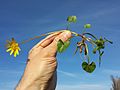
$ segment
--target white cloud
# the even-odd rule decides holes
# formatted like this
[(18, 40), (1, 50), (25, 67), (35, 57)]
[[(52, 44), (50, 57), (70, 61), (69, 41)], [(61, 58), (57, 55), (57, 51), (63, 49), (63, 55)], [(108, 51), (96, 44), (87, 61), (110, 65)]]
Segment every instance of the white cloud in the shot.
[(114, 74), (119, 75), (120, 75), (120, 70), (116, 70), (106, 69), (102, 71), (104, 73), (114, 75)]
[[(6, 70), (0, 70), (0, 75), (2, 77), (0, 80), (3, 80), (3, 81), (0, 81), (0, 90), (14, 90), (15, 87), (16, 87), (16, 85), (17, 85), (18, 81), (19, 78), (18, 77), (22, 74), (22, 71), (17, 71), (17, 70), (7, 70), (7, 69)], [(13, 78), (13, 77), (15, 77)], [(11, 79), (9, 80), (9, 79)], [(15, 78), (15, 79), (14, 78)]]
[(58, 85), (56, 89), (57, 90), (109, 90), (110, 89), (109, 86), (105, 85), (107, 86), (100, 84), (76, 84), (78, 85), (74, 84), (76, 85)]
[(61, 70), (57, 70), (57, 72), (67, 76), (77, 78), (77, 75), (72, 73), (63, 71)]
[(19, 83), (17, 81), (14, 81), (10, 82), (6, 82), (0, 83), (0, 90), (14, 90), (14, 88), (15, 88), (17, 83)]

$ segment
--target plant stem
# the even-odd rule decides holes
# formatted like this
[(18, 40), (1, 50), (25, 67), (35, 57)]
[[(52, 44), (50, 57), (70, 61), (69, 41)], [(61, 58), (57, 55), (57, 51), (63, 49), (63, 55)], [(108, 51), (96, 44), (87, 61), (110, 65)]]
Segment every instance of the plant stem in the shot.
[(67, 25), (67, 29), (68, 31), (70, 27), (70, 23), (68, 21)]
[(87, 54), (88, 64), (90, 64), (90, 58)]
[(89, 33), (83, 33), (83, 35), (87, 34), (93, 37), (93, 38), (97, 40), (97, 36), (96, 38), (93, 34)]
[(61, 32), (65, 31), (66, 30), (61, 30), (59, 31), (51, 32), (44, 34), (39, 35), (41, 36), (36, 36), (27, 40), (25, 40), (18, 44), (24, 44), (32, 40), (40, 38), (43, 36), (46, 36), (54, 33)]
[(25, 40), (18, 44), (24, 44), (30, 41), (35, 39), (40, 38), (43, 36), (46, 36), (48, 34), (43, 34), (39, 36), (36, 36), (27, 40)]
[(56, 31), (47, 33), (45, 34), (41, 34), (40, 36), (36, 36), (27, 40), (25, 40), (18, 44), (24, 44), (32, 40), (40, 38), (43, 36), (45, 36), (53, 34), (58, 32), (62, 32), (61, 33), (65, 31), (69, 31), (76, 36), (80, 36), (80, 37), (85, 39), (85, 40), (89, 41), (85, 36), (72, 31), (68, 30), (59, 30), (61, 31)]
[(99, 49), (99, 68), (101, 64), (101, 55), (100, 57), (101, 51)]

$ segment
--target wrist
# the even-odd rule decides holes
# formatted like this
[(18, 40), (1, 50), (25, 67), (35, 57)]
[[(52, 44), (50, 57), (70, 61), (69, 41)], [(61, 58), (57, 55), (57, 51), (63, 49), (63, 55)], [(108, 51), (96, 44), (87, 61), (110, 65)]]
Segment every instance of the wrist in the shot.
[[(45, 87), (46, 83), (42, 83), (40, 79), (38, 77), (38, 79), (34, 77), (30, 76), (26, 77), (28, 76), (23, 76), (19, 84), (17, 85), (16, 90), (44, 90), (46, 89), (41, 89)], [(31, 78), (30, 79), (30, 77), (31, 77)]]
[(19, 84), (17, 85), (16, 90), (48, 90), (48, 87), (50, 83), (49, 81), (53, 81), (50, 79), (52, 78), (54, 73), (56, 70), (56, 63), (54, 59), (53, 61), (55, 62), (52, 62), (52, 65), (47, 63), (51, 63), (52, 60), (50, 59), (45, 59), (47, 60), (43, 59), (45, 60), (40, 59), (40, 61), (36, 61), (35, 59), (33, 60), (28, 62), (25, 69), (24, 73), (21, 80)]

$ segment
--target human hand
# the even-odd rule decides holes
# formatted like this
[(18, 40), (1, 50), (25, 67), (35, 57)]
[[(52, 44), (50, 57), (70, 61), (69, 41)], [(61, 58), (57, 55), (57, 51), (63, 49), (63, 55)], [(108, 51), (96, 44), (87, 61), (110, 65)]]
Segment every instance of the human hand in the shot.
[(54, 90), (56, 86), (56, 70), (57, 64), (56, 60), (57, 48), (57, 42), (60, 38), (63, 42), (64, 41), (68, 40), (71, 36), (71, 32), (69, 31), (63, 31), (65, 32), (60, 33), (62, 32), (57, 32), (53, 34), (50, 35), (41, 41), (30, 50), (28, 57), (28, 62), (23, 76), (21, 80), (16, 89), (17, 90)]

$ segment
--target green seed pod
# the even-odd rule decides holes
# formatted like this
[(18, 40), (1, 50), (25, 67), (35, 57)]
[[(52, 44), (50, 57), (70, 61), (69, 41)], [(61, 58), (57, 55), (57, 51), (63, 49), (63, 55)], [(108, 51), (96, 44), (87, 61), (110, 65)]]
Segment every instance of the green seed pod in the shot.
[(72, 16), (72, 22), (76, 23), (75, 22), (77, 21), (77, 17), (76, 16)]
[(84, 28), (91, 28), (91, 24), (86, 24), (85, 23)]
[(77, 17), (75, 16), (68, 16), (67, 21), (70, 22), (74, 22), (74, 24), (77, 20)]

